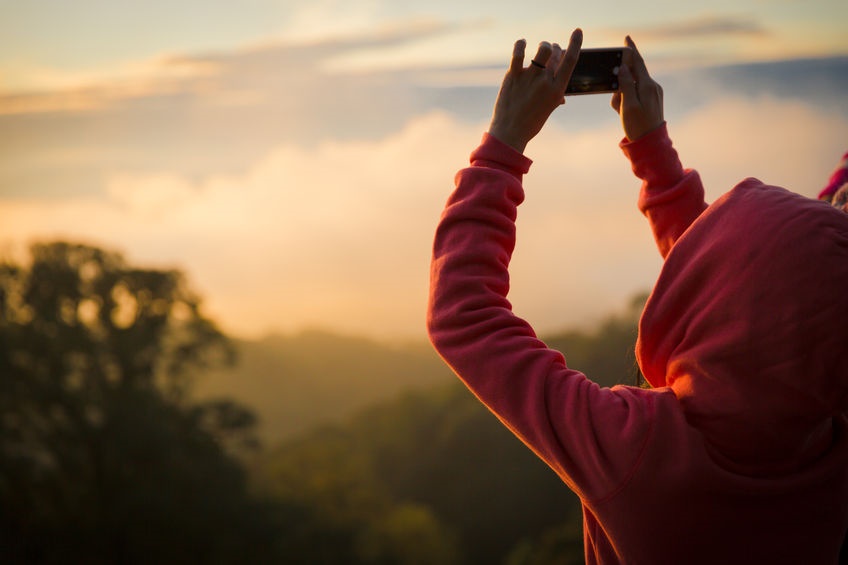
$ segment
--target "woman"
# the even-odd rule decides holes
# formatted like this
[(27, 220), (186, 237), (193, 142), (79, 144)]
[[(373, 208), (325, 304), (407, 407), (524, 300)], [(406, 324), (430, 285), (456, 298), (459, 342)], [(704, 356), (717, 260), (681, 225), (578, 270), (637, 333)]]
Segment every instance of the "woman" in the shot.
[(489, 131), (471, 157), (471, 166), (460, 171), (435, 236), (427, 326), (434, 346), (467, 386), (506, 426), (551, 467), (582, 500), (587, 563), (835, 564), (848, 523), (848, 360), (848, 216), (829, 205), (748, 178), (708, 207), (698, 173), (683, 168), (669, 139), (663, 115), (662, 89), (650, 76), (632, 40), (620, 73), (621, 91), (611, 98), (627, 136), (620, 145), (643, 183), (637, 204), (649, 221), (665, 263), (640, 320), (636, 360), (652, 388), (599, 387), (539, 340), (529, 324), (513, 314), (507, 296), (517, 208), (524, 198), (522, 179), (532, 163), (522, 152), (560, 104), (582, 43), (582, 32), (577, 29), (565, 49), (542, 42), (531, 64), (524, 65), (525, 42), (517, 42), (497, 99)]

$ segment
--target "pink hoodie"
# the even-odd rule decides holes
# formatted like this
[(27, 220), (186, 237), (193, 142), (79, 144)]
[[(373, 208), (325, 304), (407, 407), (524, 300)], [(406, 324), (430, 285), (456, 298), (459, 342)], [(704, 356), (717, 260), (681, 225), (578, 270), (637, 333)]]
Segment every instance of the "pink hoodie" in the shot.
[(640, 321), (637, 356), (641, 369), (654, 388), (601, 387), (567, 365), (563, 355), (544, 346), (528, 323), (513, 314), (507, 297), (517, 209), (524, 197), (521, 180), (532, 162), (488, 134), (471, 156), (471, 167), (460, 171), (435, 237), (428, 325), (433, 345), (464, 382), (496, 416), (555, 471), (583, 502), (586, 563), (673, 564), (835, 564), (848, 526), (848, 291), (848, 216), (830, 206), (748, 178), (708, 208), (697, 172), (683, 169), (663, 126), (639, 141), (621, 145), (643, 183), (638, 205), (648, 218), (665, 264)]

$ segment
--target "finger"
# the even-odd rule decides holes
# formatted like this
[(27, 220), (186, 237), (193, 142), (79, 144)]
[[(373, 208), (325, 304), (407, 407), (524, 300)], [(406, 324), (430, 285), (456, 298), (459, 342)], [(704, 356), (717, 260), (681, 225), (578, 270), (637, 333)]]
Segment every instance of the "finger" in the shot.
[(545, 68), (553, 52), (553, 48), (549, 42), (544, 41), (539, 44), (536, 54), (532, 60), (532, 65), (541, 69)]
[(556, 76), (558, 84), (561, 88), (565, 89), (576, 65), (582, 44), (583, 38), (582, 30), (578, 28), (573, 31), (564, 54), (556, 72)]
[(561, 61), (563, 54), (563, 50), (558, 43), (553, 43), (552, 48), (552, 53), (548, 63), (549, 68), (557, 69)]
[(633, 67), (635, 55), (635, 50), (628, 45), (625, 39), (625, 46), (622, 53), (622, 64), (628, 66), (631, 70)]
[(629, 35), (624, 39), (631, 52), (630, 59), (631, 57), (631, 68), (633, 71), (636, 82), (646, 82), (651, 79), (647, 69), (643, 58), (638, 50), (635, 43)]
[(525, 56), (526, 42), (524, 39), (519, 39), (514, 43), (513, 53), (510, 65), (509, 72), (513, 73), (523, 69)]
[[(552, 47), (553, 51), (551, 57), (548, 62), (547, 68), (550, 73), (554, 74), (558, 70), (562, 60), (564, 52), (562, 48), (558, 43), (554, 43)], [(565, 104), (564, 92), (559, 104)]]

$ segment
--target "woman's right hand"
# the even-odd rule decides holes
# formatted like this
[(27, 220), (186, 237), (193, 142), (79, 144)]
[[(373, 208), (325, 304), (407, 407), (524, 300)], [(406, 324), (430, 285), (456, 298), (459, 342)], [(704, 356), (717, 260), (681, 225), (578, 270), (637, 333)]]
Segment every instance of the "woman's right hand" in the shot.
[(629, 49), (625, 51), (624, 60), (619, 72), (619, 91), (614, 94), (611, 101), (612, 108), (620, 115), (625, 135), (629, 141), (634, 141), (652, 131), (664, 123), (663, 106), (663, 91), (661, 86), (650, 77), (643, 59), (632, 39), (628, 35), (625, 40), (626, 44)]
[(564, 102), (565, 91), (578, 58), (582, 43), (582, 31), (578, 28), (572, 32), (569, 43), (564, 52), (557, 44), (541, 43), (530, 66), (524, 67), (525, 43), (523, 39), (515, 43), (510, 67), (503, 81), (495, 105), (489, 133), (501, 141), (511, 146), (519, 152), (523, 152), (528, 142), (538, 134), (553, 111)]

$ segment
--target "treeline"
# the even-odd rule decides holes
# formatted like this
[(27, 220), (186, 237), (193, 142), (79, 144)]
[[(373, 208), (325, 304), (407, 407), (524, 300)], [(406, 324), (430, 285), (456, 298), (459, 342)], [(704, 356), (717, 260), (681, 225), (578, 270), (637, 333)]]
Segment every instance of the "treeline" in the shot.
[[(194, 388), (196, 398), (228, 397), (254, 409), (261, 420), (259, 435), (266, 443), (273, 444), (329, 423), (342, 423), (353, 413), (378, 403), (387, 402), (404, 392), (429, 390), (457, 380), (428, 343), (381, 343), (361, 337), (341, 335), (319, 330), (311, 330), (292, 335), (276, 335), (257, 340), (232, 340), (232, 345), (239, 363), (211, 368), (198, 378)], [(635, 336), (635, 322), (645, 300), (645, 296), (636, 296), (625, 312), (607, 319), (594, 331), (571, 331), (547, 337), (549, 345), (567, 353), (569, 365), (588, 373), (595, 381), (605, 385), (620, 383), (634, 384), (639, 381), (633, 349)]]
[[(237, 349), (203, 314), (200, 302), (179, 272), (134, 268), (116, 254), (85, 245), (54, 243), (33, 246), (31, 263), (0, 265), (0, 561), (7, 563), (178, 563), (522, 564), (583, 563), (579, 504), (567, 488), (456, 381), (436, 377), (431, 385), (408, 392), (273, 445), (259, 447), (259, 423), (252, 409), (229, 398), (196, 397), (189, 393), (197, 377), (234, 361)], [(569, 364), (608, 384), (637, 377), (631, 351), (641, 299), (628, 312), (609, 320), (592, 334), (573, 332), (550, 338), (549, 344), (567, 351)]]
[(577, 501), (553, 473), (533, 455), (461, 386), (451, 384), (429, 393), (411, 394), (356, 415), (346, 426), (325, 427), (268, 451), (256, 466), (257, 484), (272, 499), (305, 505), (316, 511), (316, 517), (348, 533), (348, 538), (336, 541), (337, 563), (506, 563), (505, 558), (539, 543), (539, 535), (554, 535), (582, 563), (582, 542)]
[(196, 380), (195, 393), (196, 398), (229, 397), (254, 409), (261, 419), (260, 436), (267, 444), (290, 438), (320, 425), (345, 421), (352, 413), (378, 403), (390, 400), (405, 391), (423, 391), (454, 380), (452, 373), (427, 343), (407, 343), (387, 344), (360, 337), (339, 335), (325, 331), (309, 330), (297, 334), (269, 336), (258, 340), (233, 340), (232, 345), (239, 363), (212, 368)]
[[(356, 414), (346, 422), (323, 427), (266, 451), (255, 466), (256, 484), (272, 498), (305, 505), (316, 510), (318, 516), (350, 533), (337, 547), (347, 547), (342, 563), (451, 563), (523, 565), (583, 563), (582, 517), (578, 500), (554, 474), (492, 416), (456, 379), (425, 392), (409, 393)], [(568, 362), (604, 385), (640, 383), (633, 351), (638, 317), (646, 297), (638, 295), (621, 315), (610, 317), (592, 332), (572, 331), (548, 337), (547, 344), (567, 353)]]

